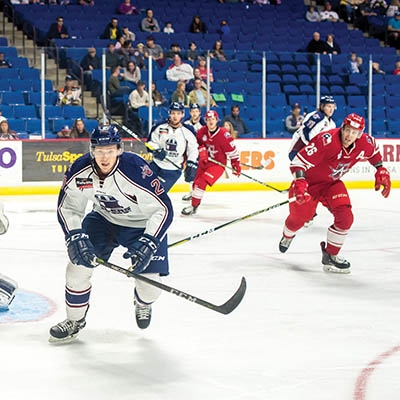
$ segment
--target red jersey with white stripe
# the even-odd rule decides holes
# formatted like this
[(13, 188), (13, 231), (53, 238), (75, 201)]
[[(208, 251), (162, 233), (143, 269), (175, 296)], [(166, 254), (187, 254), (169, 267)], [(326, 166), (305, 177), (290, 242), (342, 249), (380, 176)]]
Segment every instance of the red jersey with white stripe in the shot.
[(367, 161), (374, 166), (383, 160), (382, 159), (377, 143), (373, 137), (364, 133), (347, 149), (341, 144), (341, 128), (336, 128), (319, 134), (313, 139), (302, 149), (297, 154), (290, 164), (290, 168), (293, 174), (297, 170), (306, 170), (306, 179), (309, 185), (328, 183), (338, 180), (354, 166), (358, 161)]
[(218, 127), (214, 133), (210, 132), (207, 126), (202, 126), (197, 132), (196, 137), (199, 147), (204, 145), (207, 149), (209, 157), (223, 164), (227, 164), (227, 159), (238, 159), (239, 155), (238, 151), (234, 143), (234, 140), (230, 134), (229, 131), (222, 127)]

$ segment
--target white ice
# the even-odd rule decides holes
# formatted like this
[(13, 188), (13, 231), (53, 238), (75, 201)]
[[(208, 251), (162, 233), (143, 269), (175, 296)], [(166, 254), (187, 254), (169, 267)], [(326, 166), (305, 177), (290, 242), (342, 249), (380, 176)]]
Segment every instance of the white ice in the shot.
[[(279, 253), (278, 244), (288, 209), (284, 206), (236, 223), (170, 249), (170, 276), (164, 279), (164, 283), (214, 303), (221, 304), (236, 290), (242, 276), (246, 277), (248, 288), (242, 303), (230, 315), (222, 315), (164, 292), (153, 307), (153, 317), (150, 327), (142, 332), (136, 327), (132, 303), (133, 281), (120, 273), (99, 266), (94, 274), (91, 303), (86, 326), (76, 342), (61, 347), (48, 344), (48, 329), (65, 318), (64, 301), (64, 279), (67, 256), (62, 233), (56, 218), (56, 196), (2, 197), (11, 224), (8, 233), (0, 237), (0, 272), (17, 280), (21, 289), (42, 294), (55, 302), (55, 312), (39, 321), (19, 323), (0, 323), (0, 399), (58, 400), (77, 399), (114, 400), (137, 399), (212, 400), (216, 399), (243, 400), (398, 400), (400, 395), (400, 309), (399, 216), (400, 190), (393, 190), (388, 200), (372, 190), (351, 190), (355, 221), (341, 254), (352, 263), (352, 273), (346, 276), (322, 272), (319, 242), (326, 239), (326, 230), (333, 220), (328, 211), (321, 207), (313, 225), (300, 231), (286, 254)], [(183, 193), (171, 193), (176, 216), (169, 234), (170, 243), (283, 201), (286, 195), (269, 191), (256, 192), (207, 192), (196, 216), (182, 217), (179, 211), (186, 205), (180, 200)], [(111, 261), (127, 267), (121, 249), (114, 254)]]

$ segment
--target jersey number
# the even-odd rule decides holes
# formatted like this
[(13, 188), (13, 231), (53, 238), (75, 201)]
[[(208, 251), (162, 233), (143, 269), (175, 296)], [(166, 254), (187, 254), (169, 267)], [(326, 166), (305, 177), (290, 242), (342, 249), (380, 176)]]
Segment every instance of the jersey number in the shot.
[(306, 146), (305, 145), (305, 150), (307, 155), (310, 156), (317, 152), (317, 148), (316, 148), (314, 143), (311, 144)]
[(154, 187), (155, 191), (155, 194), (158, 195), (162, 194), (165, 191), (160, 182), (159, 179), (155, 179), (151, 182), (151, 186)]

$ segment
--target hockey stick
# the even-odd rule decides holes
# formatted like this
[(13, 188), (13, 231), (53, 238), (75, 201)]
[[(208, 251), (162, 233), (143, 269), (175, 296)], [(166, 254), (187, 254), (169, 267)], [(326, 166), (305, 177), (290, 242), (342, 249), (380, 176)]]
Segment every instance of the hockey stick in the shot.
[[(287, 193), (288, 191), (288, 189), (281, 190), (264, 182), (258, 180), (249, 175), (246, 174), (242, 172), (240, 174), (249, 179), (260, 184), (273, 190), (277, 191), (281, 193)], [(231, 170), (234, 171), (234, 169), (233, 168), (218, 161), (210, 157), (209, 156), (208, 160), (220, 166)]]
[(175, 242), (168, 245), (168, 248), (176, 246), (201, 237), (210, 233), (212, 233), (220, 229), (238, 222), (252, 217), (279, 207), (292, 202), (297, 198), (293, 197), (287, 200), (273, 205), (266, 208), (235, 219), (227, 222), (218, 226), (214, 228), (211, 228), (207, 230), (192, 236), (190, 236)]
[[(104, 113), (109, 121), (110, 121), (120, 129), (121, 129), (140, 142), (146, 146), (150, 151), (154, 151), (155, 149), (150, 145), (142, 140), (139, 135), (138, 135), (128, 127), (124, 124), (120, 124), (119, 122), (112, 118), (110, 111), (107, 108), (104, 99), (104, 98), (101, 94), (100, 99), (101, 97), (101, 105)], [(163, 159), (165, 160), (173, 165), (173, 166), (179, 170), (182, 170), (182, 167), (181, 167), (171, 160), (166, 157)]]
[(239, 163), (243, 166), (247, 167), (251, 169), (253, 169), (260, 170), (265, 168), (263, 167), (265, 166), (261, 165), (257, 167), (244, 163)]
[(193, 296), (180, 290), (174, 288), (157, 281), (152, 280), (140, 274), (136, 274), (127, 269), (103, 260), (96, 257), (95, 262), (113, 270), (142, 281), (152, 286), (158, 287), (160, 289), (197, 304), (223, 314), (229, 314), (240, 304), (245, 294), (247, 285), (244, 276), (241, 280), (240, 286), (229, 300), (223, 304), (218, 306), (209, 302)]

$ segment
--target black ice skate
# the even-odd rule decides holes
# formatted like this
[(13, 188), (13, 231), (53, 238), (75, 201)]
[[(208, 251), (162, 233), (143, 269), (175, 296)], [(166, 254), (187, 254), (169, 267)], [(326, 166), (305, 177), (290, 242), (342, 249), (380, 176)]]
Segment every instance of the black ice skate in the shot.
[(191, 201), (192, 197), (191, 193), (184, 195), (182, 198), (183, 201)]
[(135, 307), (135, 309), (136, 321), (139, 328), (142, 329), (146, 329), (150, 324), (151, 320), (152, 308), (151, 304), (146, 304), (139, 301), (135, 295), (134, 303)]
[(50, 334), (49, 343), (68, 343), (76, 339), (81, 329), (85, 328), (86, 322), (84, 317), (80, 320), (76, 321), (67, 319), (61, 322), (54, 326), (50, 330)]
[(350, 263), (346, 260), (336, 255), (332, 255), (326, 252), (325, 246), (325, 242), (321, 242), (322, 257), (323, 271), (330, 272), (346, 274), (350, 273)]
[(191, 215), (195, 214), (198, 207), (194, 207), (191, 205), (189, 206), (184, 208), (181, 212), (183, 215)]
[(290, 247), (291, 243), (293, 240), (295, 236), (289, 238), (283, 235), (279, 243), (279, 249), (281, 253), (285, 253), (288, 249)]

